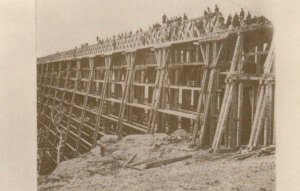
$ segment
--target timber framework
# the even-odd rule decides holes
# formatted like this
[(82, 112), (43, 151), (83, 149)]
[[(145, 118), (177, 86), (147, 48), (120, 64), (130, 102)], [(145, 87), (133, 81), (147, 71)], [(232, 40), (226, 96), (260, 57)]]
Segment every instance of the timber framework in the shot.
[(56, 164), (61, 161), (70, 159), (87, 152), (96, 146), (98, 138), (107, 134), (116, 134), (121, 137), (130, 134), (164, 132), (173, 132), (179, 127), (193, 133), (192, 144), (202, 147), (210, 147), (216, 152), (224, 148), (238, 148), (242, 146), (246, 146), (251, 149), (257, 146), (275, 144), (274, 112), (275, 64), (275, 58), (273, 38), (273, 25), (269, 22), (253, 22), (236, 27), (230, 26), (226, 27), (222, 26), (219, 13), (212, 13), (202, 17), (184, 20), (180, 24), (164, 26), (151, 30), (108, 40), (43, 57), (37, 59), (37, 67), (38, 146), (40, 154), (40, 166), (46, 165), (46, 161)]

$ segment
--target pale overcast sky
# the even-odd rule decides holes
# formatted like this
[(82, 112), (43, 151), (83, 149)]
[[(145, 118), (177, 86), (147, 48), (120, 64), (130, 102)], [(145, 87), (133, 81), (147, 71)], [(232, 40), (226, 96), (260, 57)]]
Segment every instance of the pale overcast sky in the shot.
[(157, 22), (161, 22), (161, 18), (164, 12), (169, 17), (185, 14), (190, 18), (198, 17), (203, 15), (203, 11), (209, 6), (214, 11), (214, 4), (218, 4), (226, 20), (229, 13), (239, 12), (242, 7), (246, 11), (250, 11), (252, 15), (264, 15), (271, 20), (274, 20), (275, 12), (275, 0), (37, 0), (37, 55), (40, 57), (60, 51), (71, 49), (84, 43), (94, 44), (96, 41), (96, 36), (103, 37), (108, 37), (121, 32), (135, 31), (137, 28), (147, 29), (149, 25)]

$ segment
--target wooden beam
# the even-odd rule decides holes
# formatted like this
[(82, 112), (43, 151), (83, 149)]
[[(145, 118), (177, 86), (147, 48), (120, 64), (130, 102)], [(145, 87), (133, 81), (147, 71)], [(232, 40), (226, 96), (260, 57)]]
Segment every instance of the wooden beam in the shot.
[(161, 160), (153, 162), (150, 162), (146, 164), (145, 169), (147, 169), (157, 167), (168, 164), (184, 160), (188, 159), (193, 157), (193, 155), (185, 155), (187, 156), (183, 156), (171, 158)]

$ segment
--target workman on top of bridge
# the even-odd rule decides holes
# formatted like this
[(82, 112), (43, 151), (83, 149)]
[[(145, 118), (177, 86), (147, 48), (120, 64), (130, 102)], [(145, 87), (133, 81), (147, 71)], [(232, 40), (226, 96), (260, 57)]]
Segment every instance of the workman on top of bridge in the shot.
[(262, 15), (258, 18), (258, 24), (263, 24), (267, 23), (267, 19)]
[(224, 24), (225, 20), (222, 14), (220, 13), (219, 21), (220, 23), (221, 28), (223, 29)]
[(209, 16), (211, 13), (212, 13), (209, 7), (207, 7), (207, 12)]
[(181, 16), (179, 16), (176, 21), (177, 21), (178, 24), (181, 24), (183, 19)]
[(164, 14), (162, 18), (162, 23), (165, 24), (167, 20), (167, 17), (165, 13)]
[(235, 16), (234, 14), (232, 25), (233, 23), (233, 27), (239, 27), (240, 25), (239, 18), (237, 13), (235, 13)]
[(248, 25), (252, 24), (251, 23), (251, 15), (249, 11), (248, 12), (248, 13), (246, 17), (246, 22), (244, 22)]
[(219, 11), (218, 5), (216, 3), (215, 5), (215, 13), (218, 13)]
[(246, 17), (247, 20), (250, 20), (251, 19), (251, 15), (249, 11), (248, 12), (248, 13)]
[(232, 18), (230, 13), (227, 19), (226, 26), (228, 29), (232, 23)]
[(188, 20), (188, 19), (185, 13), (184, 12), (183, 19), (184, 20)]
[(241, 8), (240, 16), (240, 20), (243, 20), (245, 15), (243, 8)]

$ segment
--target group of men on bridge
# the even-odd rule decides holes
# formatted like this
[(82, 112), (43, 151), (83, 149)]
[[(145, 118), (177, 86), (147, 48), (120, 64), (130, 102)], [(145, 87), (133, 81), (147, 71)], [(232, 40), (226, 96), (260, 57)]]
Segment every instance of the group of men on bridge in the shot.
[(233, 28), (237, 27), (254, 24), (264, 24), (268, 22), (266, 18), (263, 16), (258, 17), (256, 16), (255, 15), (253, 19), (249, 11), (248, 12), (246, 17), (245, 18), (245, 13), (242, 7), (239, 16), (237, 12), (236, 12), (233, 18), (232, 18), (231, 14), (228, 15), (226, 23), (225, 24), (225, 20), (222, 14), (219, 9), (218, 5), (215, 5), (215, 12), (213, 13), (208, 6), (207, 10), (204, 10), (204, 18), (218, 15), (219, 17), (219, 21), (223, 29), (226, 28), (235, 27)]
[(162, 22), (163, 26), (167, 26), (167, 27), (171, 25), (172, 23), (176, 22), (180, 24), (181, 23), (184, 21), (188, 20), (187, 16), (184, 12), (183, 16), (171, 17), (172, 18), (168, 19), (165, 13), (164, 14), (162, 18)]
[[(204, 11), (203, 17), (195, 20), (195, 26), (201, 34), (199, 35), (204, 35), (208, 33), (221, 31), (225, 29), (236, 28), (250, 25), (255, 24), (266, 24), (271, 22), (263, 16), (254, 16), (253, 18), (249, 11), (245, 17), (245, 12), (242, 7), (238, 16), (237, 11), (232, 18), (230, 13), (227, 18), (226, 22), (217, 4), (213, 13), (209, 7)], [(146, 44), (146, 39), (152, 38), (152, 33), (159, 31), (162, 27), (166, 29), (163, 36), (164, 41), (176, 40), (179, 39), (179, 30), (185, 30), (186, 23), (188, 22), (188, 17), (184, 12), (183, 16), (179, 16), (168, 18), (166, 14), (163, 14), (162, 19), (162, 24), (158, 23), (158, 22), (149, 27), (148, 31), (143, 31), (141, 28), (137, 30), (135, 34), (131, 31), (129, 32), (121, 33), (112, 37), (104, 39), (100, 39), (98, 36), (96, 37), (97, 43), (102, 45), (106, 45), (115, 49), (117, 48), (117, 39), (125, 39), (125, 43), (127, 43), (127, 39), (135, 35), (139, 39), (142, 44)], [(83, 49), (89, 49), (89, 43), (83, 43), (80, 48)], [(212, 25), (208, 31), (206, 27), (208, 22), (206, 21), (212, 21)], [(78, 50), (76, 46), (75, 49), (71, 50), (71, 54), (76, 54)], [(57, 53), (56, 56), (61, 53)], [(216, 28), (216, 30), (213, 29)]]
[[(239, 16), (237, 12), (232, 18), (231, 14), (228, 15), (226, 22), (217, 4), (213, 13), (209, 7), (205, 11), (204, 9), (203, 19), (200, 19), (200, 22), (196, 25), (201, 33), (205, 32), (204, 28), (206, 20), (212, 19), (213, 26), (218, 22), (219, 27), (221, 30), (230, 28), (234, 28), (254, 24), (264, 24), (269, 22), (264, 16), (256, 17), (252, 18), (252, 16), (248, 10), (246, 17), (245, 12), (242, 7)], [(177, 31), (182, 24), (188, 20), (187, 16), (184, 12), (183, 16), (179, 16), (168, 18), (165, 12), (162, 17), (162, 24), (158, 23), (158, 22), (149, 27), (148, 31), (144, 32), (142, 29), (138, 29), (135, 34), (146, 34), (150, 33), (154, 31), (158, 31), (162, 27), (171, 28), (176, 31)], [(100, 39), (97, 36), (97, 42), (101, 44), (112, 41), (115, 43), (112, 43), (115, 49), (117, 39), (128, 38), (134, 35), (134, 33), (130, 31), (131, 32), (120, 33), (122, 34), (114, 35), (112, 38)], [(213, 32), (213, 29), (208, 31)]]

